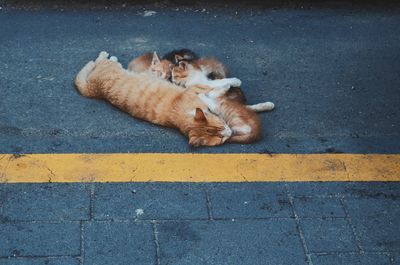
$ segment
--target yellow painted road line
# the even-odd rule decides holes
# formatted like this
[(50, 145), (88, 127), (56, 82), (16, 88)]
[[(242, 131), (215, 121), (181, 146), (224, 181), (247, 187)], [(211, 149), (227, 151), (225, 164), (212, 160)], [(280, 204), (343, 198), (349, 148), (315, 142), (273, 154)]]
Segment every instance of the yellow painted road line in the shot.
[(0, 154), (0, 182), (5, 183), (73, 182), (146, 182), (150, 181), (165, 182), (248, 182), (279, 181), (400, 181), (400, 155), (356, 154), (276, 154), (272, 155), (260, 154), (30, 154), (26, 155)]

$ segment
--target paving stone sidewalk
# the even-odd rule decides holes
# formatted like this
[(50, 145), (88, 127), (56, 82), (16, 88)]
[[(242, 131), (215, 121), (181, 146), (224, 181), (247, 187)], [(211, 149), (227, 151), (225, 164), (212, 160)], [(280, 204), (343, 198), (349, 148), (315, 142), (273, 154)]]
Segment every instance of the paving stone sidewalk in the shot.
[(185, 184), (160, 183), (50, 184), (0, 184), (0, 265), (69, 265), (82, 264), (87, 265), (166, 264), (238, 264), (242, 265), (269, 264), (310, 264), (319, 265), (336, 264), (389, 265), (400, 264), (400, 183), (289, 183)]

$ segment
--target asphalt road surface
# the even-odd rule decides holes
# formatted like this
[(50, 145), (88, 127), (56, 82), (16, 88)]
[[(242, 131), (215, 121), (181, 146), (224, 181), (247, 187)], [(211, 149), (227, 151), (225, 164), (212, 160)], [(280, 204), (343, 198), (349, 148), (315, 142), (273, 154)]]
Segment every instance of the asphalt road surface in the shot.
[[(139, 152), (185, 152), (228, 153), (233, 152), (260, 153), (396, 153), (400, 151), (400, 12), (395, 10), (327, 9), (298, 10), (284, 9), (277, 10), (237, 9), (159, 8), (145, 9), (137, 8), (116, 10), (43, 10), (29, 11), (0, 9), (0, 153)], [(232, 75), (241, 79), (248, 102), (273, 101), (277, 107), (273, 112), (261, 114), (263, 122), (263, 139), (257, 143), (244, 145), (232, 144), (211, 148), (190, 148), (186, 138), (176, 131), (135, 119), (104, 102), (82, 97), (73, 86), (73, 78), (86, 62), (95, 58), (99, 51), (105, 50), (118, 57), (125, 67), (132, 58), (145, 52), (155, 50), (163, 54), (174, 48), (190, 48), (199, 54), (216, 56), (228, 66)]]

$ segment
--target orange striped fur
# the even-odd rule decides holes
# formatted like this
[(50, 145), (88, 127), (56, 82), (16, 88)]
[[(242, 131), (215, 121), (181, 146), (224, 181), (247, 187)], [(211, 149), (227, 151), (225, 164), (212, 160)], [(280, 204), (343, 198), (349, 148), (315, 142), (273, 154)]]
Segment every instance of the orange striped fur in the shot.
[(186, 89), (175, 85), (165, 80), (156, 77), (146, 72), (142, 73), (133, 73), (126, 70), (118, 63), (116, 57), (108, 57), (107, 52), (101, 52), (95, 62), (91, 61), (84, 66), (75, 79), (75, 84), (82, 95), (88, 97), (102, 99), (108, 101), (115, 106), (137, 118), (161, 125), (176, 128), (189, 138), (189, 144), (196, 146), (204, 145), (207, 146), (213, 146), (223, 144), (231, 135), (231, 131), (226, 125), (224, 121), (214, 114), (209, 112), (207, 107), (203, 101), (198, 97), (197, 87)]

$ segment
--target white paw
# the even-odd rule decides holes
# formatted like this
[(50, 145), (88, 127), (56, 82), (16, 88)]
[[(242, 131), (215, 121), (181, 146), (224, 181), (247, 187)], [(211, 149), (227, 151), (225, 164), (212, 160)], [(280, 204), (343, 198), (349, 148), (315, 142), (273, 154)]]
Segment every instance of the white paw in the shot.
[(209, 100), (208, 96), (203, 93), (199, 93), (201, 94), (198, 94), (198, 96), (204, 103), (208, 101)]
[(218, 111), (216, 101), (208, 96), (208, 95), (201, 93), (198, 96), (202, 102), (206, 105), (211, 112), (216, 113)]
[(118, 58), (115, 56), (111, 56), (109, 59), (109, 60), (114, 62), (118, 62)]
[(270, 102), (266, 102), (264, 103), (265, 105), (265, 109), (268, 110), (273, 110), (275, 106), (274, 103)]
[(230, 78), (230, 86), (233, 87), (240, 87), (242, 82), (241, 81), (240, 79), (236, 78)]
[(108, 57), (109, 55), (110, 54), (105, 51), (101, 51), (98, 56), (96, 60), (96, 62), (103, 60), (106, 60)]
[(226, 124), (224, 126), (224, 130), (222, 131), (222, 135), (228, 138), (232, 136), (233, 132), (231, 128)]
[(88, 62), (86, 66), (87, 68), (92, 69), (95, 67), (95, 62), (93, 61), (89, 61), (91, 62)]

